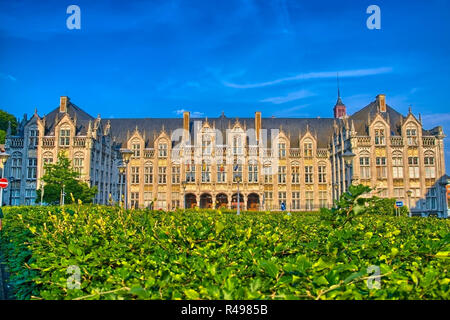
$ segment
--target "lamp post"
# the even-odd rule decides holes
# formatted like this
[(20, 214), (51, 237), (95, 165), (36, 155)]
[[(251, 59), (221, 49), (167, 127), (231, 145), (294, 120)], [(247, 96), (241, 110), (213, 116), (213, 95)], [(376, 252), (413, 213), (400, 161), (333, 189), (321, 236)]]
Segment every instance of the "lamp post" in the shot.
[[(4, 178), (5, 165), (7, 160), (8, 159), (10, 155), (8, 153), (4, 152), (3, 152), (1, 153), (0, 154), (0, 160), (2, 168), (2, 173), (1, 178)], [(1, 188), (0, 193), (0, 208), (3, 204), (3, 188)]]
[(125, 163), (125, 208), (127, 211), (128, 207), (128, 164), (132, 155), (134, 154), (133, 151), (130, 150), (125, 148), (121, 148), (120, 151), (122, 155), (123, 162)]
[(413, 190), (409, 190), (405, 193), (407, 193), (408, 199), (409, 216), (410, 217), (412, 216), (411, 207), (411, 197), (413, 192), (411, 191)]
[(349, 150), (346, 150), (342, 156), (346, 165), (347, 168), (348, 166), (347, 175), (348, 175), (347, 182), (348, 180), (347, 186), (347, 190), (351, 183), (350, 170), (350, 168), (352, 165), (353, 160), (355, 156), (355, 154)]
[(239, 183), (241, 179), (241, 176), (238, 174), (236, 174), (235, 177), (235, 179), (237, 183), (237, 215), (240, 215), (240, 196), (239, 187)]
[(123, 164), (122, 164), (118, 166), (119, 174), (119, 205), (120, 207), (124, 206), (122, 205), (123, 189), (122, 191), (123, 185), (123, 178), (126, 168), (127, 167)]
[(186, 199), (185, 195), (186, 195), (185, 193), (187, 182), (186, 180), (183, 180), (181, 184), (182, 184), (183, 192), (183, 196), (184, 210), (186, 210)]

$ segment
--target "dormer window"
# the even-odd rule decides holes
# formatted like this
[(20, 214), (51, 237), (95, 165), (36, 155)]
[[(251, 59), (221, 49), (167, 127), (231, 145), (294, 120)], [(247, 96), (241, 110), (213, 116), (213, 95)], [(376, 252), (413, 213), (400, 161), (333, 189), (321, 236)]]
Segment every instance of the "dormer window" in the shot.
[(375, 145), (385, 145), (385, 129), (375, 129)]
[(165, 143), (160, 143), (158, 149), (158, 154), (160, 158), (164, 158), (167, 157), (168, 151), (168, 145)]
[(239, 136), (234, 136), (233, 139), (233, 153), (234, 155), (238, 155), (242, 154), (242, 144), (241, 137)]
[(133, 157), (135, 157), (139, 158), (140, 156), (140, 145), (139, 141), (133, 141), (132, 145)]
[(34, 128), (29, 130), (29, 145), (28, 143), (29, 148), (36, 148), (38, 144), (38, 138), (39, 134), (38, 130)]
[(60, 132), (60, 146), (69, 146), (70, 144), (70, 129), (61, 129)]
[(409, 146), (416, 146), (417, 144), (417, 130), (414, 128), (407, 128), (406, 130), (407, 142)]
[(313, 146), (312, 142), (308, 141), (304, 143), (304, 156), (307, 157), (312, 157), (313, 153)]
[(278, 147), (279, 157), (281, 158), (285, 158), (286, 156), (286, 143), (281, 142), (283, 143), (278, 143)]

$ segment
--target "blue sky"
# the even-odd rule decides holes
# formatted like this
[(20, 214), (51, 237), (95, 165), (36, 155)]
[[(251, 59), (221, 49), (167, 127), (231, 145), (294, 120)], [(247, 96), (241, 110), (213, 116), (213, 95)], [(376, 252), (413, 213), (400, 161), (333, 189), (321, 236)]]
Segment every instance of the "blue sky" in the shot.
[[(336, 97), (336, 72), (340, 73), (342, 99), (352, 113), (368, 104), (380, 93), (387, 94), (387, 103), (406, 115), (410, 104), (415, 114), (421, 113), (427, 129), (441, 124), (450, 135), (450, 112), (448, 108), (450, 84), (450, 1), (372, 1), (240, 0), (214, 1), (185, 0), (125, 1), (11, 1), (0, 0), (0, 108), (21, 117), (24, 113), (32, 114), (36, 107), (41, 116), (57, 106), (61, 95), (68, 95), (72, 101), (93, 115), (100, 113), (102, 117), (176, 117), (184, 109), (195, 115), (214, 117), (224, 111), (227, 116), (251, 117), (257, 109), (265, 116), (290, 117), (331, 117)], [(77, 4), (81, 10), (81, 30), (70, 30), (66, 28), (67, 6)], [(381, 30), (368, 30), (366, 8), (373, 3), (381, 7)], [(450, 147), (446, 153), (448, 167), (450, 163)]]

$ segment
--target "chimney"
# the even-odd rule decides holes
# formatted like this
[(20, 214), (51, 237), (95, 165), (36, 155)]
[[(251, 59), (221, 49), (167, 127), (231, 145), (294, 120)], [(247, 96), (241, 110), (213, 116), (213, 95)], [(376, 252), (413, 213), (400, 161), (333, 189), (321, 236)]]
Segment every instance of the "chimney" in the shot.
[(64, 113), (68, 112), (67, 111), (67, 107), (68, 103), (70, 100), (70, 98), (66, 96), (62, 96), (61, 95), (60, 100), (59, 112)]
[(386, 98), (385, 94), (378, 94), (376, 98), (379, 108), (380, 112), (385, 112), (387, 111), (386, 104)]
[(261, 116), (261, 112), (257, 111), (256, 113), (255, 111), (255, 128), (256, 140), (259, 141), (261, 127), (262, 125)]
[(188, 111), (184, 111), (183, 114), (183, 125), (184, 135), (184, 139), (186, 142), (189, 138), (189, 134), (190, 118), (190, 112)]

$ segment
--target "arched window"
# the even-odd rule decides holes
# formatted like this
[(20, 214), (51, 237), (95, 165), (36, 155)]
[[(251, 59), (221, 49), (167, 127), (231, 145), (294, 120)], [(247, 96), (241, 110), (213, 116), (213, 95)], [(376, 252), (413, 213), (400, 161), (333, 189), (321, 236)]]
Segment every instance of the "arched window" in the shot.
[(76, 171), (80, 177), (83, 173), (84, 167), (84, 154), (81, 152), (77, 152), (76, 154), (75, 152), (73, 164), (74, 171)]
[(375, 145), (385, 145), (386, 143), (386, 130), (383, 124), (379, 123), (375, 125)]

